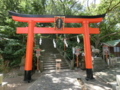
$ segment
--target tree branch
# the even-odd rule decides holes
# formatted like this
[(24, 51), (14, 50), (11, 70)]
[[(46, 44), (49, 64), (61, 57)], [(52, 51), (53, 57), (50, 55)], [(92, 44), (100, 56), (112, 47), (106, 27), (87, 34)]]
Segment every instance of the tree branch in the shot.
[(96, 37), (95, 36), (91, 36), (91, 38), (94, 42), (96, 39)]
[(55, 12), (53, 13), (56, 14), (57, 14), (57, 11), (54, 0), (52, 0), (53, 5), (51, 6), (53, 7)]
[(74, 5), (78, 2), (74, 2), (72, 6), (71, 4), (70, 10), (73, 6), (74, 8)]
[(115, 8), (120, 4), (120, 2), (119, 2), (111, 8), (110, 8), (113, 0), (112, 0), (106, 12), (107, 13), (111, 11)]
[(90, 11), (89, 4), (89, 0), (87, 0), (87, 6), (89, 11)]
[(115, 32), (110, 34), (105, 35), (100, 38), (101, 39), (105, 38), (105, 37), (114, 35), (120, 33), (120, 30), (119, 32)]
[(59, 1), (62, 3), (64, 10), (63, 9), (64, 12), (64, 16), (65, 14), (65, 5), (62, 1), (62, 0)]
[(111, 0), (110, 3), (109, 7), (107, 8), (106, 12), (107, 14), (107, 10), (108, 12), (110, 8), (113, 1), (114, 0)]

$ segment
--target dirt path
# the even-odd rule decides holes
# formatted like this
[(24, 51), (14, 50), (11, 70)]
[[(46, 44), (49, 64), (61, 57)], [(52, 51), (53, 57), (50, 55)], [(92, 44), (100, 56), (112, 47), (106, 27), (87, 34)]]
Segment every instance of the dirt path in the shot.
[(25, 90), (35, 82), (35, 80), (37, 80), (40, 76), (41, 74), (40, 73), (36, 73), (32, 75), (32, 81), (33, 82), (29, 83), (23, 81), (24, 76), (23, 71), (20, 71), (18, 67), (17, 69), (12, 70), (8, 73), (4, 75), (4, 79), (3, 80), (4, 82), (8, 82), (8, 89), (6, 90)]

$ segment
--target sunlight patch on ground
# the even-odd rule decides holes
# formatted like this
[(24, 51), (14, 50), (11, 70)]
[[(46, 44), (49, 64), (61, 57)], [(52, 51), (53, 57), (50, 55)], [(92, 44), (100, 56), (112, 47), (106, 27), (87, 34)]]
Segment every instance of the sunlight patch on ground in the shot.
[(101, 90), (102, 88), (102, 90), (104, 89), (99, 86), (92, 86), (93, 88), (97, 90)]
[(80, 85), (76, 78), (72, 78), (66, 77), (66, 80), (69, 82), (75, 84), (73, 85), (78, 85), (79, 86)]
[(112, 90), (110, 88), (99, 84), (98, 85), (90, 84), (89, 83), (89, 88), (92, 88), (94, 90)]
[(66, 89), (61, 89), (64, 90), (73, 90), (70, 88)]
[[(58, 73), (54, 74), (56, 75), (52, 74), (46, 74), (45, 76), (51, 79), (53, 81), (51, 83), (60, 85), (63, 84), (69, 86), (69, 85), (72, 87), (65, 87), (67, 88), (61, 87), (65, 89), (60, 89), (63, 90), (73, 90), (73, 88), (77, 90), (81, 88), (79, 87), (81, 87), (79, 82), (78, 82), (77, 78), (67, 77), (69, 74), (70, 73), (66, 73), (65, 75), (66, 77), (63, 76), (61, 77), (60, 78)], [(57, 77), (55, 76), (58, 75)], [(40, 86), (39, 84), (38, 86)]]
[(58, 78), (52, 78), (53, 83), (60, 83), (62, 81)]
[(18, 84), (14, 83), (12, 84), (7, 84), (8, 87), (13, 88), (11, 87), (16, 87), (21, 86), (21, 83), (16, 83)]
[(101, 73), (102, 75), (106, 75), (107, 76), (109, 74), (102, 72)]

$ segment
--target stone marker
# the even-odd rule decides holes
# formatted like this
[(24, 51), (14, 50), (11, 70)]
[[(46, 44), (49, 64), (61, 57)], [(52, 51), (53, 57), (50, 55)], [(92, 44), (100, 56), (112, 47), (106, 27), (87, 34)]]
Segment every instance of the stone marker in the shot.
[(120, 86), (116, 86), (116, 90), (120, 90)]
[(2, 84), (0, 86), (0, 90), (7, 90), (7, 82), (2, 82)]
[(117, 82), (113, 82), (109, 84), (112, 86), (112, 90), (116, 90), (116, 86), (118, 86)]
[(0, 74), (0, 85), (2, 85), (3, 79), (3, 74)]
[(60, 71), (61, 67), (61, 59), (56, 59), (56, 71)]
[(118, 86), (120, 86), (120, 75), (116, 75), (116, 78)]

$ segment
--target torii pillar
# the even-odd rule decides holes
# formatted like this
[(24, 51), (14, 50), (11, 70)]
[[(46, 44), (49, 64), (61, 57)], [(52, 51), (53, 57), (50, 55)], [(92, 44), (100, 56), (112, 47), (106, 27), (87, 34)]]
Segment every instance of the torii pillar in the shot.
[[(89, 27), (89, 23), (97, 23), (102, 21), (102, 19), (105, 15), (106, 14), (101, 15), (91, 16), (66, 16), (60, 15), (62, 16), (45, 15), (35, 15), (21, 14), (10, 11), (9, 10), (9, 14), (12, 16), (13, 20), (21, 22), (26, 22), (28, 23), (28, 27), (18, 27), (17, 29), (17, 33), (20, 34), (28, 34), (27, 41), (26, 54), (25, 69), (24, 81), (26, 81), (30, 82), (31, 78), (32, 62), (33, 45), (34, 33), (37, 34), (37, 33), (44, 34), (83, 34), (84, 36), (84, 45), (85, 57), (86, 67), (86, 71), (87, 77), (86, 75), (86, 80), (93, 79), (92, 64), (91, 54), (91, 50), (90, 39), (89, 34), (99, 34), (99, 28), (93, 28)], [(55, 23), (55, 27), (47, 28), (49, 27), (35, 27), (36, 22), (37, 23)], [(82, 27), (76, 28), (72, 28), (64, 27), (65, 22), (66, 23), (81, 23), (82, 25)]]

